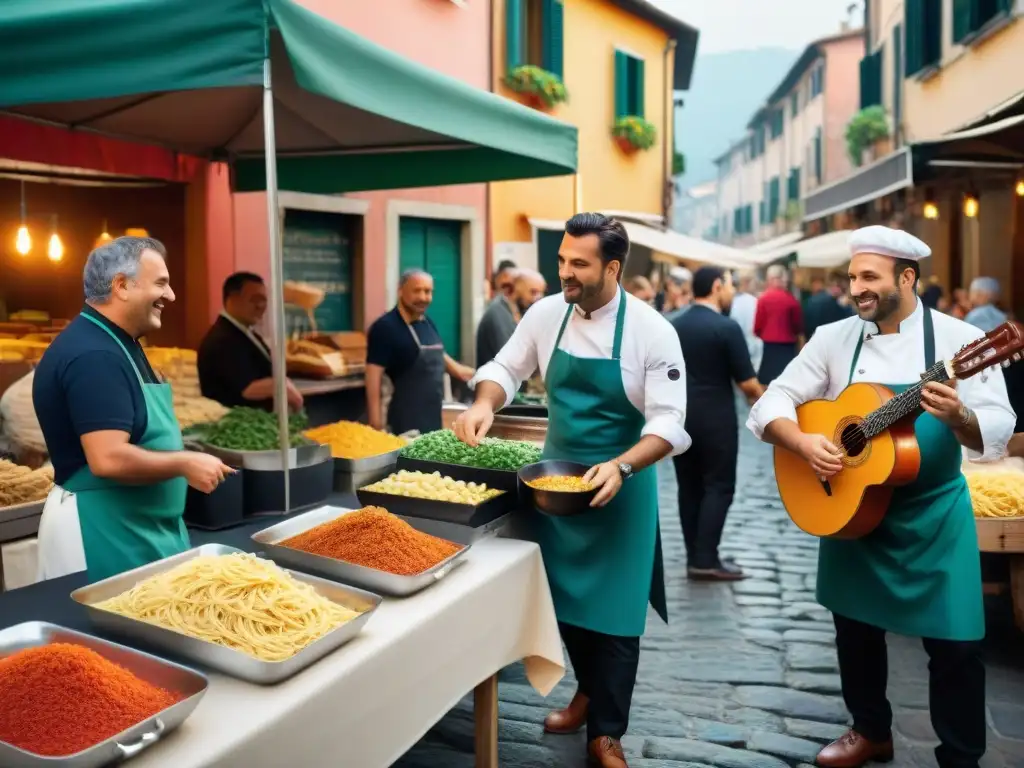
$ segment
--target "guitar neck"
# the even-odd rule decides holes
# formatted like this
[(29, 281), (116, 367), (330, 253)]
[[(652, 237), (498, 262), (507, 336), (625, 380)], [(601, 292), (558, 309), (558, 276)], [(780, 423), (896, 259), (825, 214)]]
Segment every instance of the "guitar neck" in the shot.
[(925, 384), (931, 382), (943, 382), (950, 378), (946, 363), (939, 361), (925, 372), (920, 381), (894, 397), (882, 406), (868, 415), (863, 424), (864, 435), (869, 439), (887, 430), (902, 419), (913, 413), (920, 408), (922, 392)]

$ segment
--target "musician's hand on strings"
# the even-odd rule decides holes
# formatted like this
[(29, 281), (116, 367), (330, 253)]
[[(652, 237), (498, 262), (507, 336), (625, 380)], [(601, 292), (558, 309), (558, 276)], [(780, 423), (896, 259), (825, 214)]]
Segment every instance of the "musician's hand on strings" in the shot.
[(804, 434), (800, 446), (800, 454), (808, 463), (819, 478), (828, 478), (838, 473), (842, 468), (842, 452), (831, 442), (822, 435), (818, 434)]
[(955, 382), (945, 383), (929, 382), (923, 387), (921, 399), (922, 406), (925, 411), (951, 427), (959, 427), (964, 425), (964, 407), (958, 395)]

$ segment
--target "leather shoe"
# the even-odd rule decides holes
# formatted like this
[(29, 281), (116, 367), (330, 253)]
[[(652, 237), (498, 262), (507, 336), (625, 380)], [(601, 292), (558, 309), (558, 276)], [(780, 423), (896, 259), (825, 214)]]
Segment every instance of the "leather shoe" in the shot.
[(688, 578), (692, 580), (713, 581), (736, 581), (745, 579), (746, 575), (740, 568), (731, 562), (727, 561), (720, 561), (716, 567), (710, 568), (704, 568), (688, 567), (687, 572)]
[(591, 762), (603, 768), (628, 768), (620, 742), (608, 736), (603, 736), (591, 741), (588, 746), (588, 752)]
[(870, 761), (885, 763), (891, 762), (894, 758), (893, 742), (891, 738), (883, 742), (873, 742), (855, 731), (850, 729), (844, 736), (830, 744), (820, 751), (816, 759), (816, 765), (826, 768), (859, 768)]
[(586, 724), (589, 700), (587, 696), (577, 691), (567, 708), (549, 713), (544, 722), (544, 731), (555, 734), (569, 734), (576, 733)]

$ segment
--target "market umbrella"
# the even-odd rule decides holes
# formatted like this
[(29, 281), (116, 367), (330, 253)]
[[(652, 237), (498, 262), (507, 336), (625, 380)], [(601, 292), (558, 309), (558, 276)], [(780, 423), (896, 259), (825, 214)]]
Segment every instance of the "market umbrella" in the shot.
[[(476, 182), (572, 174), (577, 166), (577, 133), (574, 127), (414, 63), (368, 41), (289, 0), (104, 0), (5, 0), (0, 9), (0, 114), (150, 144), (230, 163), (235, 191), (267, 190), (271, 253), (271, 312), (274, 329), (274, 380), (283, 460), (287, 461), (288, 443), (285, 389), (281, 238), (277, 194), (278, 186), (295, 191), (324, 193)], [(286, 472), (285, 507), (291, 506)]]

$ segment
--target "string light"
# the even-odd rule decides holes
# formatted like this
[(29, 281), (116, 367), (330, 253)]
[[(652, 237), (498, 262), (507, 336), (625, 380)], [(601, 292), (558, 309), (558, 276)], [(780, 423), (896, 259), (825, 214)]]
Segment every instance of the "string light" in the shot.
[(923, 215), (925, 219), (934, 220), (939, 219), (939, 210), (937, 205), (933, 202), (926, 202), (923, 206)]
[(57, 216), (52, 216), (51, 233), (48, 245), (47, 254), (49, 259), (53, 262), (60, 262), (64, 254), (64, 247), (57, 232)]
[(15, 242), (15, 247), (17, 252), (22, 255), (27, 255), (31, 249), (31, 238), (28, 229), (25, 225), (21, 225), (17, 231)]
[(966, 217), (970, 218), (974, 218), (978, 215), (979, 209), (979, 203), (977, 197), (971, 194), (967, 194), (964, 198), (963, 203), (963, 212)]
[(1020, 197), (1024, 197), (1024, 179), (1017, 181), (1015, 189), (1016, 195)]

